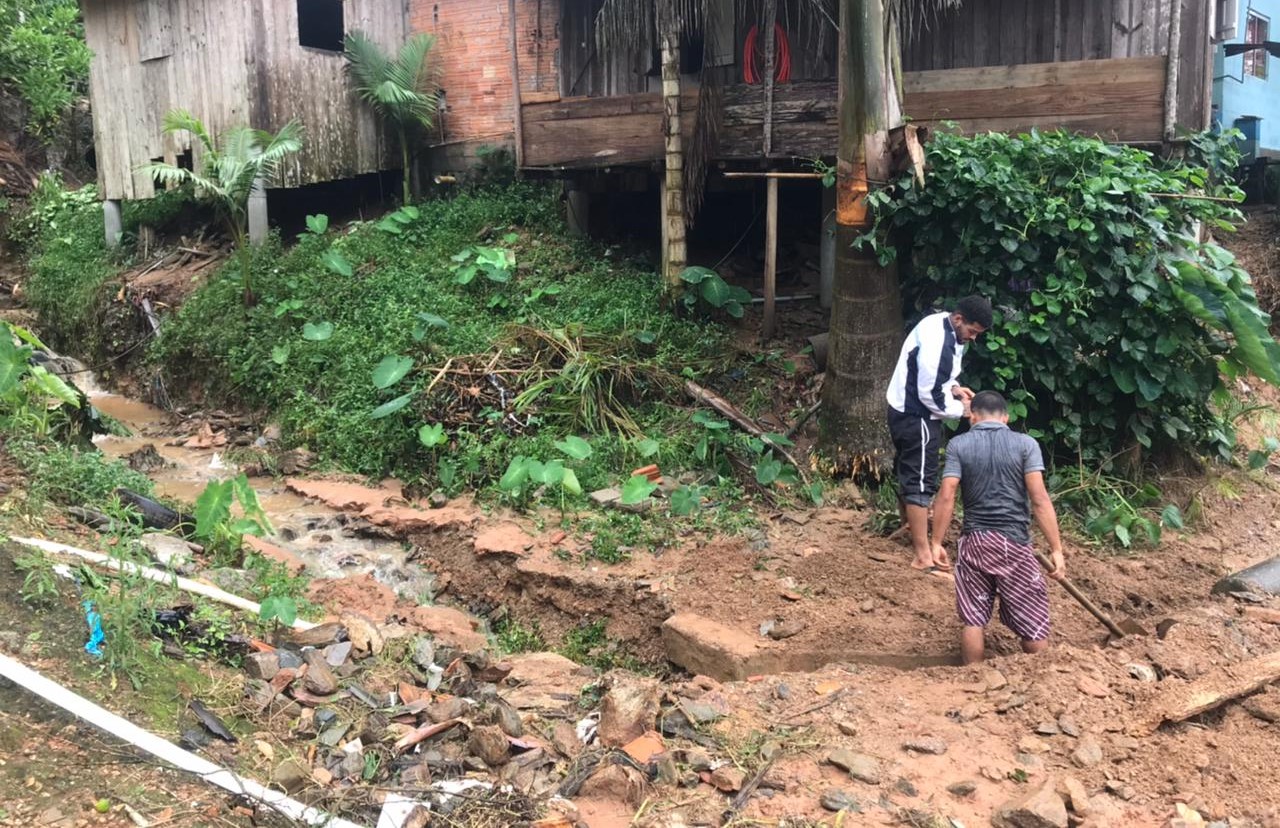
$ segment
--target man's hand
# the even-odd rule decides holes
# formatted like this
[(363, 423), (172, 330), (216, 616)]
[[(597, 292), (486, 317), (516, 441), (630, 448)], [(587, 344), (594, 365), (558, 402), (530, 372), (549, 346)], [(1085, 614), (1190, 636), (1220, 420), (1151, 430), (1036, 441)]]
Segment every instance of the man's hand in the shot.
[(952, 393), (953, 397), (960, 400), (965, 403), (966, 408), (976, 394), (973, 390), (963, 386), (956, 385), (952, 387)]
[(1052, 552), (1051, 557), (1053, 568), (1048, 574), (1053, 578), (1060, 581), (1066, 577), (1066, 570), (1064, 552), (1060, 547), (1058, 550)]
[(933, 544), (932, 552), (933, 564), (938, 567), (949, 568), (950, 564), (949, 556), (945, 548), (941, 543)]

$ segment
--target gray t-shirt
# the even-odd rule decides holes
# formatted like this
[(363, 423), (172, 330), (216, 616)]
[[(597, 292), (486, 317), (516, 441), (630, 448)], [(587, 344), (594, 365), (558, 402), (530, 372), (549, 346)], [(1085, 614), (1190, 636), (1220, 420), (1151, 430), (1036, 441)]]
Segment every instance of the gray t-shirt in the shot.
[(1010, 430), (1005, 424), (985, 420), (948, 443), (943, 477), (960, 479), (964, 513), (963, 532), (996, 531), (1018, 543), (1029, 544), (1030, 512), (1024, 475), (1045, 469), (1040, 447), (1030, 436)]

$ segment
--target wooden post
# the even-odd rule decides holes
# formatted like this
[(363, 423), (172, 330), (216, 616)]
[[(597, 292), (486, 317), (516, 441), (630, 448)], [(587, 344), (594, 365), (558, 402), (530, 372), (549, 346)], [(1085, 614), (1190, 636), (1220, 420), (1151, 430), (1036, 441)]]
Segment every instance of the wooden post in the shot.
[[(266, 240), (268, 229), (268, 207), (267, 194), (264, 181), (259, 178), (254, 181), (248, 201), (247, 209), (249, 241), (253, 244), (259, 244)], [(410, 172), (406, 170), (406, 175)]]
[(104, 231), (105, 242), (108, 248), (115, 248), (119, 246), (122, 232), (122, 216), (120, 199), (107, 199), (103, 201)]
[(1182, 5), (1181, 0), (1172, 0), (1170, 7), (1170, 17), (1169, 40), (1167, 52), (1166, 81), (1164, 109), (1164, 141), (1172, 141), (1175, 137), (1177, 122), (1177, 105), (1180, 62)]
[(509, 40), (511, 55), (510, 61), (512, 86), (513, 124), (516, 165), (517, 171), (524, 166), (523, 120), (518, 57), (518, 41), (516, 7), (516, 0), (508, 0), (508, 11), (510, 23)]
[(664, 130), (665, 166), (660, 193), (662, 205), (663, 255), (662, 268), (664, 280), (669, 289), (678, 289), (681, 275), (687, 264), (686, 221), (681, 114), (680, 51), (679, 34), (674, 21), (674, 11), (670, 8), (672, 0), (662, 0), (659, 16), (661, 28), (662, 90), (664, 106)]
[(772, 153), (772, 133), (775, 63), (775, 40), (776, 0), (764, 0), (765, 49), (764, 88), (763, 147), (763, 154), (767, 157)]
[(766, 182), (767, 191), (765, 257), (764, 268), (764, 303), (761, 339), (765, 342), (774, 337), (776, 325), (776, 279), (778, 178), (770, 177)]

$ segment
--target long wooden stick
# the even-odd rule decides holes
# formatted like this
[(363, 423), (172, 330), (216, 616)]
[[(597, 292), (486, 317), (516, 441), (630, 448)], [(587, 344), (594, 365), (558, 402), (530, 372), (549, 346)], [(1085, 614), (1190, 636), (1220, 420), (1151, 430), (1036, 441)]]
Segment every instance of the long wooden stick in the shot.
[(777, 443), (763, 430), (733, 404), (711, 391), (690, 380), (685, 383), (686, 392), (694, 399), (710, 407), (748, 433), (761, 439), (784, 457), (796, 470), (803, 481), (808, 484), (810, 479), (804, 469), (785, 447)]
[(776, 326), (776, 286), (777, 264), (778, 202), (778, 179), (771, 178), (766, 181), (767, 190), (765, 255), (763, 284), (764, 292), (764, 303), (761, 333), (761, 340), (765, 342), (774, 337)]
[(1165, 722), (1179, 722), (1214, 709), (1227, 702), (1256, 691), (1280, 678), (1280, 652), (1275, 652), (1254, 659), (1217, 670), (1173, 691), (1162, 704), (1158, 704), (1154, 715), (1142, 725), (1146, 733), (1152, 732)]
[(509, 47), (511, 51), (510, 61), (512, 86), (513, 124), (516, 164), (517, 171), (524, 166), (524, 130), (518, 58), (518, 36), (516, 6), (515, 0), (508, 0), (508, 11), (510, 27), (509, 34)]
[[(1106, 627), (1116, 638), (1123, 638), (1126, 634), (1114, 621), (1097, 607), (1071, 582), (1065, 579), (1057, 579), (1067, 592), (1083, 607)], [(1046, 571), (1052, 572), (1054, 567), (1050, 559), (1038, 550), (1032, 550)]]
[(747, 803), (773, 765), (777, 757), (773, 757), (761, 766), (748, 782), (744, 785), (732, 801), (730, 808), (722, 814), (721, 825), (729, 825), (735, 816)]

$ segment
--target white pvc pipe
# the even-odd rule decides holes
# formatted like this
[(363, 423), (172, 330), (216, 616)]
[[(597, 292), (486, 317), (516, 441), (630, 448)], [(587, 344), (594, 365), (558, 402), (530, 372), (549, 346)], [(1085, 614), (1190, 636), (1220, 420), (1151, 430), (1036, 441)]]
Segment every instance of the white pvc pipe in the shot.
[[(13, 542), (54, 554), (72, 555), (115, 570), (137, 575), (153, 581), (175, 587), (248, 612), (256, 616), (260, 614), (260, 604), (198, 581), (176, 576), (171, 573), (118, 560), (102, 553), (86, 550), (47, 540), (18, 537), (10, 537)], [(318, 625), (301, 619), (296, 619), (292, 625), (294, 630), (308, 630)]]
[(170, 765), (200, 777), (205, 781), (236, 795), (248, 797), (295, 821), (317, 828), (364, 828), (357, 824), (306, 805), (187, 751), (80, 696), (5, 655), (0, 654), (0, 675), (94, 726), (133, 745)]

